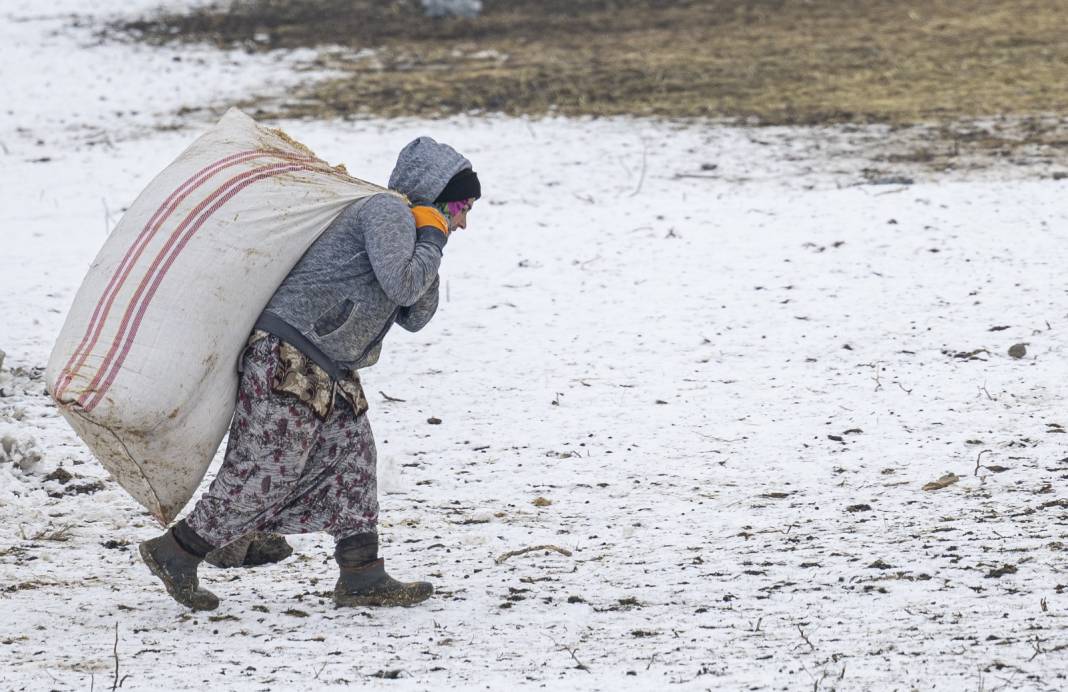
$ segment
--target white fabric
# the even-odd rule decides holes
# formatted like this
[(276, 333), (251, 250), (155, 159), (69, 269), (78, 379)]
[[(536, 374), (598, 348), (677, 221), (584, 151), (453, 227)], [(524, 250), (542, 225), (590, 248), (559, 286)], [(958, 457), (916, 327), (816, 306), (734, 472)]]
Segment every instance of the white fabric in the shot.
[(253, 324), (279, 284), (310, 245), (348, 204), (384, 190), (334, 169), (282, 133), (259, 126), (242, 112), (232, 108), (216, 126), (198, 139), (147, 186), (109, 236), (82, 283), (50, 357), (46, 373), (48, 388), (66, 419), (117, 481), (164, 524), (169, 523), (194, 494), (226, 431), (233, 412), (238, 381), (236, 367)]

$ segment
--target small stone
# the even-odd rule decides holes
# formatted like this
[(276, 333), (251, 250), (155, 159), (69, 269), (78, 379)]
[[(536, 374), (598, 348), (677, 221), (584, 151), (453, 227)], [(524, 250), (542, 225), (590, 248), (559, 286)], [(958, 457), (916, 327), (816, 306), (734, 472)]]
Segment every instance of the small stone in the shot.
[(57, 481), (61, 484), (65, 484), (72, 480), (73, 475), (62, 467), (59, 467), (47, 475), (44, 480), (48, 481), (53, 480)]
[(1026, 344), (1022, 343), (1018, 343), (1013, 345), (1008, 349), (1008, 353), (1012, 358), (1019, 359), (1024, 357), (1027, 353)]
[(436, 417), (431, 417), (427, 419), (427, 423), (433, 425), (440, 425), (442, 422), (442, 420)]
[(532, 500), (532, 504), (537, 507), (544, 507), (548, 506), (552, 504), (552, 500), (540, 496)]
[(923, 486), (921, 490), (930, 491), (939, 490), (947, 487), (959, 481), (959, 477), (950, 471), (934, 481), (928, 483)]
[(1010, 574), (1014, 574), (1018, 571), (1016, 565), (1006, 564), (1001, 567), (992, 569), (985, 575), (985, 578), (998, 578)]

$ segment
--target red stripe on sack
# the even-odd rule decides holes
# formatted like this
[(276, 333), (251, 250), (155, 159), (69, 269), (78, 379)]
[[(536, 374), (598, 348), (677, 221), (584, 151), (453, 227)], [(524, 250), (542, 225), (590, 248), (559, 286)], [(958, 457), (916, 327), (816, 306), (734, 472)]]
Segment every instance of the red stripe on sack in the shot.
[[(227, 202), (244, 189), (256, 182), (288, 172), (302, 170), (328, 172), (324, 169), (297, 163), (264, 166), (236, 176), (215, 191), (190, 214), (168, 242), (168, 246), (163, 249), (139, 287), (138, 292), (124, 316), (120, 331), (105, 360), (105, 366), (98, 371), (96, 379), (78, 401), (89, 412), (98, 404), (117, 376), (128, 353), (148, 307), (168, 270), (198, 230)], [(161, 270), (156, 273), (148, 292), (141, 301), (132, 325), (128, 324), (133, 308), (137, 303), (149, 277), (157, 267)], [(200, 214), (195, 223), (184, 234), (176, 246), (173, 241), (193, 217)], [(112, 360), (127, 326), (131, 326), (122, 343), (122, 350), (117, 359)], [(96, 386), (105, 370), (107, 377), (97, 391)], [(160, 267), (159, 262), (166, 252), (170, 253)], [(215, 199), (211, 207), (204, 211), (204, 207)], [(91, 398), (85, 398), (90, 392), (94, 393)]]
[[(213, 163), (200, 170), (175, 189), (157, 209), (127, 251), (96, 305), (92, 316), (82, 340), (62, 372), (63, 376), (54, 394), (58, 399), (69, 385), (77, 371), (83, 366), (98, 338), (107, 315), (122, 284), (147, 245), (158, 229), (185, 197), (208, 178), (229, 165), (240, 162), (235, 160), (244, 157), (253, 158), (261, 153), (257, 150), (252, 150), (231, 155)], [(81, 353), (81, 360), (74, 364)], [(160, 218), (166, 208), (166, 215)]]
[[(261, 156), (270, 155), (290, 158), (267, 150), (250, 150), (231, 155), (213, 163), (199, 171), (177, 187), (155, 212), (128, 250), (109, 282), (97, 304), (82, 340), (64, 369), (54, 395), (58, 399), (67, 389), (78, 371), (83, 367), (98, 339), (119, 291), (152, 238), (179, 205), (196, 189), (221, 170)], [(292, 156), (293, 160), (315, 160), (311, 157), (300, 157)]]
[(130, 319), (158, 267), (185, 230), (203, 210), (235, 183), (275, 167), (287, 165), (277, 163), (262, 165), (256, 168), (244, 171), (230, 178), (200, 201), (196, 207), (184, 217), (158, 252), (142, 277), (138, 286), (128, 303), (109, 350), (101, 362), (93, 379), (89, 385), (79, 396), (77, 403), (84, 406), (85, 402), (91, 397), (95, 388), (104, 377), (129, 325)]

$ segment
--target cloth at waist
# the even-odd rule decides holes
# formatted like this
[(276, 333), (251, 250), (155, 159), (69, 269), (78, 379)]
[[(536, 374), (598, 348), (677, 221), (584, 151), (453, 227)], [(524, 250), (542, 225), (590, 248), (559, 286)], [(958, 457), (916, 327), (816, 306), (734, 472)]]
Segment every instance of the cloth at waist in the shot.
[(364, 414), (369, 407), (362, 388), (362, 384), (356, 371), (344, 371), (341, 377), (333, 378), (328, 371), (299, 349), (278, 336), (262, 329), (255, 329), (250, 336), (248, 343), (250, 347), (263, 339), (272, 337), (277, 340), (278, 365), (271, 382), (272, 390), (294, 396), (312, 409), (319, 418), (324, 419), (329, 415), (338, 396), (344, 399), (352, 408), (356, 416)]

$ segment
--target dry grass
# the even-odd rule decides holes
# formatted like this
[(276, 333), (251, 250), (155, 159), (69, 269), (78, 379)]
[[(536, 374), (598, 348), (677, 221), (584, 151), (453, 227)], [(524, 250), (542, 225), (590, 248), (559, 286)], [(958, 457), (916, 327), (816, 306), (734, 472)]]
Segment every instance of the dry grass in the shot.
[(1068, 7), (1059, 0), (717, 0), (704, 1), (560, 0), (524, 3), (513, 0), (486, 0), (484, 16), (473, 20), (430, 21), (421, 17), (416, 0), (239, 0), (222, 9), (158, 17), (120, 27), (149, 40), (201, 40), (253, 49), (333, 45), (377, 49), (374, 59), (323, 57), (323, 63), (348, 72), (349, 76), (309, 86), (277, 115), (330, 116), (369, 113), (384, 115), (442, 115), (473, 110), (517, 114), (707, 116), (750, 119), (763, 124), (943, 121), (1000, 115), (1059, 114), (1068, 112)]
[(26, 535), (23, 527), (20, 527), (20, 533), (23, 540), (34, 541), (41, 541), (64, 542), (70, 540), (72, 530), (77, 524), (71, 523), (60, 527), (57, 529), (48, 528), (42, 529), (30, 535)]

